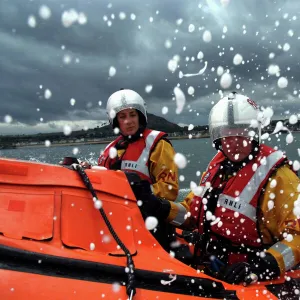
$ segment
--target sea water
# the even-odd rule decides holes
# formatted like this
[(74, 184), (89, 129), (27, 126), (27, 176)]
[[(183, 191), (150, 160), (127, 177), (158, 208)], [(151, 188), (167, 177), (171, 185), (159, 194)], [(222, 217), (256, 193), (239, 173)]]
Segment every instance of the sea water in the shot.
[[(216, 151), (212, 146), (210, 138), (205, 138), (201, 139), (191, 139), (171, 140), (176, 152), (183, 154), (187, 160), (187, 166), (183, 169), (179, 169), (180, 183), (180, 199), (189, 191), (191, 181), (198, 183), (202, 173), (206, 168), (209, 162), (216, 153)], [(53, 146), (34, 148), (24, 148), (1, 150), (0, 153), (1, 157), (12, 158), (46, 163), (57, 164), (66, 156), (75, 156), (82, 160), (87, 160), (92, 164), (96, 165), (99, 154), (105, 148), (106, 144), (95, 144), (91, 145), (81, 145), (61, 146), (57, 147)], [(290, 144), (286, 143), (286, 134), (272, 135), (270, 141), (265, 141), (266, 144), (270, 146), (275, 147), (285, 152), (290, 160), (296, 160), (300, 161), (300, 133), (293, 133), (294, 139)]]

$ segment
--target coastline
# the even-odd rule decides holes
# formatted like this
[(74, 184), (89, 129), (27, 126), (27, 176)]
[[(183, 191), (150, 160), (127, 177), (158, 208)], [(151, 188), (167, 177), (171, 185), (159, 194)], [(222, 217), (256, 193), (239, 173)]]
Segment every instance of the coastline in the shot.
[[(78, 146), (82, 145), (99, 144), (107, 144), (111, 142), (113, 140), (102, 140), (104, 141), (99, 141), (93, 142), (95, 141), (78, 142), (60, 143), (50, 143), (52, 144), (48, 147), (57, 147), (70, 146), (74, 146), (74, 147), (78, 145)], [(37, 144), (35, 145), (26, 145), (16, 146), (15, 150), (16, 149), (27, 148), (42, 148), (46, 147), (45, 144)]]
[[(84, 145), (103, 144), (108, 144), (114, 140), (112, 139), (106, 139), (108, 140), (92, 141), (75, 142), (63, 143), (50, 143), (52, 144), (48, 147), (55, 147), (72, 146), (74, 147)], [(32, 145), (28, 144), (29, 145), (23, 145), (17, 146), (14, 148), (7, 148), (7, 150), (12, 149), (32, 148), (42, 148), (46, 147), (45, 144), (36, 144)], [(179, 136), (173, 137), (172, 136), (167, 138), (170, 140), (180, 140), (191, 139), (187, 136)], [(209, 138), (209, 135), (206, 135), (202, 136), (193, 136), (192, 139), (196, 139)]]
[[(102, 139), (104, 140), (92, 141), (72, 142), (60, 143), (56, 142), (50, 143), (52, 144), (48, 147), (55, 147), (72, 146), (74, 147), (84, 145), (89, 145), (100, 144), (98, 145), (104, 144), (108, 144), (114, 140), (115, 139)], [(191, 137), (190, 139), (188, 135), (180, 136), (168, 136), (169, 141), (170, 140), (182, 140), (197, 139), (210, 138), (209, 134), (204, 134), (202, 135), (195, 135)], [(13, 147), (8, 147), (4, 149), (0, 149), (1, 150), (21, 149), (24, 148), (42, 148), (46, 147), (44, 143), (39, 143), (41, 144), (33, 144), (20, 145)], [(296, 130), (298, 131), (294, 131), (291, 133), (300, 133), (300, 131)], [(283, 133), (287, 134), (286, 132)]]

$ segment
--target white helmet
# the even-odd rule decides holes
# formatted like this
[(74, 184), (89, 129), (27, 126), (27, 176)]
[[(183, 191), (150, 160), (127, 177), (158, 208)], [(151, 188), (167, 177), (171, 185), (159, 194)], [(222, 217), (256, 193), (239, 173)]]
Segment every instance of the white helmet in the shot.
[(260, 144), (261, 126), (258, 120), (258, 107), (255, 102), (246, 96), (235, 93), (237, 92), (232, 92), (227, 96), (221, 99), (211, 110), (209, 117), (209, 130), (211, 138), (214, 143), (220, 139), (224, 137), (233, 136), (244, 136), (249, 137), (256, 141)]
[(147, 117), (146, 106), (144, 101), (142, 97), (136, 92), (132, 90), (126, 89), (121, 89), (110, 96), (108, 100), (106, 109), (108, 116), (109, 121), (112, 125), (114, 129), (117, 125), (116, 118), (117, 113), (123, 110), (130, 108), (138, 110), (139, 114), (140, 120), (139, 120), (142, 125), (146, 126), (147, 122)]

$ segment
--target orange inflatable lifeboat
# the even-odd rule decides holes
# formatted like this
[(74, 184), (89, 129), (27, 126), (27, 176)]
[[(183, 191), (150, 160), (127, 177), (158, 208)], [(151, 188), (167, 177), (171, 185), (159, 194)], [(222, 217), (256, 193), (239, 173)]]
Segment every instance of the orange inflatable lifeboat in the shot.
[(123, 172), (93, 169), (85, 171), (95, 191), (94, 199), (78, 172), (59, 166), (21, 161), (0, 159), (0, 299), (10, 300), (29, 299), (48, 299), (54, 300), (87, 299), (91, 300), (108, 299), (162, 300), (171, 299), (276, 299), (288, 293), (298, 299), (299, 295), (294, 290), (293, 282), (300, 276), (299, 272), (290, 272), (287, 277), (275, 281), (251, 285), (247, 287), (240, 285), (231, 285), (208, 276), (182, 263), (163, 250), (146, 227), (127, 179)]

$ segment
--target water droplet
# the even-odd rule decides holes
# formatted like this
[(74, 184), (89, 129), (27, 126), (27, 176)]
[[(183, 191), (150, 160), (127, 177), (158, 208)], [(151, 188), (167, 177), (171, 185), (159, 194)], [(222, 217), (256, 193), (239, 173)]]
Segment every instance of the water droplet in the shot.
[(4, 122), (8, 124), (10, 124), (13, 120), (13, 118), (9, 115), (5, 115), (4, 118)]
[(45, 142), (45, 146), (48, 147), (52, 146), (51, 145), (51, 141), (50, 140), (46, 140)]
[(29, 27), (34, 28), (35, 28), (37, 23), (36, 24), (36, 20), (35, 16), (31, 15), (28, 17), (28, 21), (27, 22)]
[(269, 200), (268, 203), (268, 209), (271, 210), (274, 208), (274, 201), (273, 200)]
[(158, 224), (158, 221), (156, 217), (150, 216), (146, 218), (145, 222), (145, 226), (147, 229), (148, 230), (152, 230), (156, 228)]
[(174, 89), (174, 93), (176, 102), (177, 109), (176, 107), (176, 114), (180, 114), (182, 111), (184, 107), (185, 103), (186, 99), (185, 101), (185, 96), (181, 89), (179, 87), (175, 87)]
[(94, 208), (96, 209), (100, 209), (102, 206), (102, 201), (98, 199), (94, 202)]
[(65, 125), (63, 129), (64, 135), (68, 136), (69, 135), (72, 133), (72, 129), (71, 126), (67, 125)]
[(300, 170), (300, 162), (298, 160), (294, 160), (293, 165), (293, 170), (297, 172), (298, 171)]
[(297, 115), (291, 115), (289, 118), (289, 123), (292, 124), (296, 124), (298, 122), (298, 118)]
[(64, 27), (69, 27), (75, 22), (78, 20), (78, 14), (76, 10), (74, 9), (69, 9), (71, 10), (64, 11), (62, 14), (61, 20)]
[(280, 69), (278, 65), (271, 64), (270, 66), (269, 64), (268, 70), (268, 74), (271, 75), (276, 75), (280, 73)]
[(195, 25), (191, 24), (190, 24), (188, 28), (188, 30), (190, 33), (194, 31), (195, 29)]
[(179, 169), (183, 169), (185, 168), (187, 164), (187, 160), (185, 156), (184, 155), (180, 153), (176, 153), (174, 157), (174, 161), (176, 165), (177, 165)]
[(288, 82), (287, 78), (283, 77), (281, 77), (279, 78), (277, 83), (279, 88), (286, 88), (288, 84)]
[(80, 25), (85, 25), (87, 22), (87, 17), (84, 13), (80, 12), (78, 15), (78, 19), (77, 20)]
[(224, 73), (224, 68), (222, 66), (218, 66), (217, 71), (217, 75), (220, 76)]
[(188, 93), (189, 95), (193, 95), (195, 91), (194, 87), (190, 86), (188, 89)]
[(173, 59), (169, 60), (168, 64), (168, 68), (171, 72), (175, 72), (178, 66), (178, 64), (177, 59), (176, 61), (173, 57)]
[(275, 56), (275, 55), (272, 51), (269, 55), (269, 59), (273, 59)]
[(190, 131), (194, 129), (194, 125), (193, 124), (189, 124), (188, 129), (188, 131)]
[(120, 20), (122, 20), (126, 19), (126, 13), (124, 12), (120, 12), (119, 15)]
[(39, 15), (42, 19), (46, 20), (50, 18), (51, 16), (51, 11), (49, 7), (45, 5), (41, 5), (43, 6), (40, 6), (39, 11)]
[(66, 64), (70, 64), (72, 60), (72, 58), (69, 54), (65, 54), (63, 57), (63, 63)]
[(152, 91), (153, 87), (152, 85), (146, 85), (145, 90), (146, 93), (150, 93)]
[(286, 43), (285, 43), (283, 47), (283, 49), (285, 52), (290, 50), (290, 44)]
[(111, 147), (109, 150), (109, 156), (112, 160), (113, 159), (117, 157), (117, 149), (115, 147)]
[(164, 44), (165, 48), (169, 49), (170, 48), (172, 47), (172, 42), (168, 39), (167, 39)]
[(232, 78), (231, 74), (226, 72), (227, 73), (225, 73), (221, 76), (220, 83), (220, 84), (223, 89), (227, 89), (231, 86), (232, 82)]
[(176, 24), (179, 26), (182, 24), (183, 20), (181, 17), (180, 19), (178, 19), (176, 20)]
[(212, 38), (211, 32), (207, 30), (205, 30), (203, 34), (203, 41), (207, 43), (210, 42), (211, 42)]
[(116, 72), (116, 68), (112, 66), (109, 68), (109, 76), (111, 77), (115, 76)]
[(168, 113), (168, 107), (164, 106), (162, 109), (162, 114), (164, 115)]
[(204, 55), (202, 51), (199, 51), (197, 55), (197, 59), (201, 60), (202, 59), (204, 58)]
[(293, 142), (294, 138), (292, 134), (290, 132), (286, 137), (286, 143), (289, 144)]
[(238, 54), (236, 54), (233, 59), (233, 63), (234, 65), (238, 65), (242, 63), (243, 59), (242, 55)]
[(46, 99), (50, 99), (52, 95), (52, 92), (48, 89), (46, 89), (44, 93), (44, 98)]

